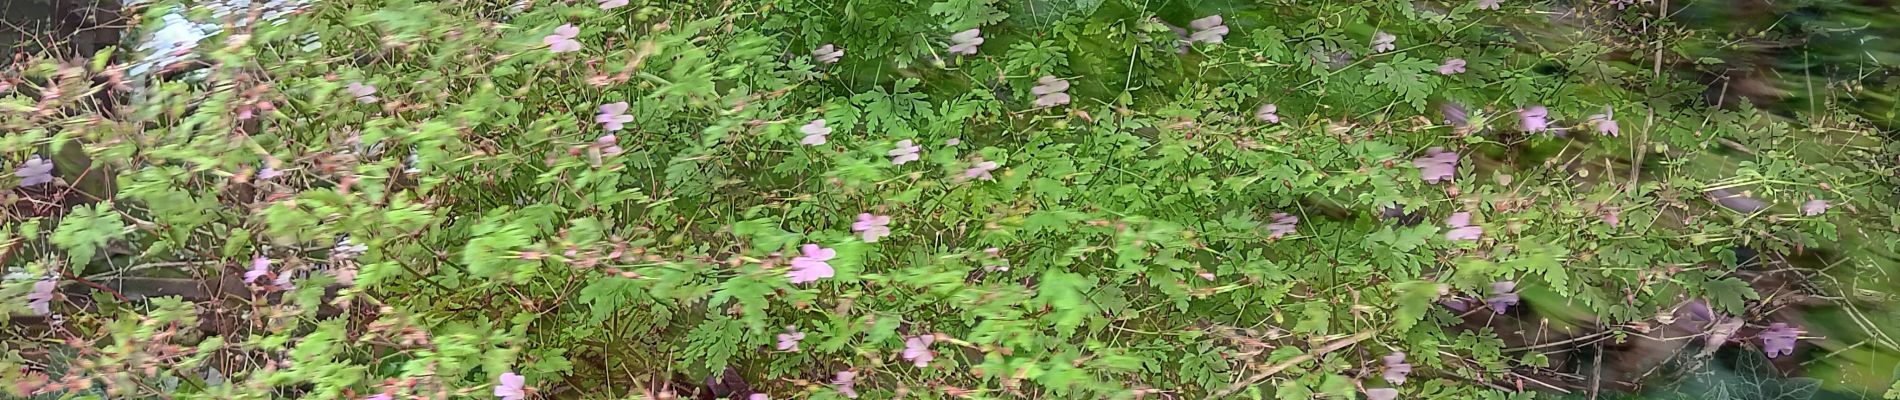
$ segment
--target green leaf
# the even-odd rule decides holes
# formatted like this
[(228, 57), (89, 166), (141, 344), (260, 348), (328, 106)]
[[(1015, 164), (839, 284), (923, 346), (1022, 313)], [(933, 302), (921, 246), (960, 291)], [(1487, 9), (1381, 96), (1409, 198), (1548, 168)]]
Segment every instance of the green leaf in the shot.
[(1746, 312), (1746, 300), (1758, 300), (1760, 295), (1745, 282), (1733, 277), (1720, 279), (1704, 282), (1702, 286), (1712, 305), (1716, 306), (1719, 310), (1734, 315), (1739, 315)]

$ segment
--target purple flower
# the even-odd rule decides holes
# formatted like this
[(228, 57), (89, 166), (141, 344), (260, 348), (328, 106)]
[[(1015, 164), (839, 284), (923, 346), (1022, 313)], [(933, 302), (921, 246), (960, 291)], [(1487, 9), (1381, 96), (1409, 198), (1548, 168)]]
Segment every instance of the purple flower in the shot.
[(581, 50), (581, 44), (575, 40), (579, 33), (579, 29), (571, 24), (565, 24), (554, 29), (554, 33), (546, 36), (543, 39), (544, 44), (548, 45), (551, 52), (558, 53), (569, 52)]
[(945, 141), (945, 146), (955, 146), (960, 145), (961, 141), (960, 138), (950, 138)]
[(934, 360), (935, 354), (929, 348), (935, 339), (935, 335), (919, 335), (905, 340), (905, 348), (901, 354), (904, 359), (912, 362), (916, 367), (921, 368), (926, 367), (930, 361)]
[(1071, 86), (1069, 81), (1046, 75), (1038, 79), (1039, 84), (1031, 89), (1032, 94), (1039, 96), (1035, 103), (1037, 107), (1050, 107), (1069, 103), (1072, 98), (1065, 92)]
[(821, 145), (827, 143), (827, 137), (833, 130), (827, 126), (825, 119), (816, 119), (801, 127), (800, 130), (805, 136), (801, 139), (800, 143), (804, 145), (811, 146)]
[(1620, 10), (1624, 9), (1631, 5), (1634, 5), (1638, 0), (1610, 0), (1611, 4), (1616, 6)]
[(628, 0), (599, 0), (599, 7), (604, 10), (609, 10), (630, 4)]
[(1605, 113), (1592, 115), (1586, 120), (1594, 125), (1595, 129), (1601, 134), (1611, 136), (1619, 136), (1620, 132), (1620, 127), (1614, 119), (1613, 110), (1606, 106)]
[(1612, 227), (1620, 226), (1620, 208), (1616, 207), (1609, 207), (1602, 210), (1601, 220)]
[(1379, 53), (1393, 50), (1397, 47), (1395, 45), (1396, 37), (1388, 33), (1381, 31), (1376, 31), (1371, 42), (1373, 53)]
[(799, 352), (799, 342), (805, 338), (805, 334), (796, 330), (795, 328), (787, 326), (787, 333), (782, 333), (777, 335), (778, 344), (777, 349), (781, 351)]
[(1826, 212), (1831, 206), (1829, 202), (1821, 199), (1814, 199), (1806, 202), (1802, 205), (1802, 213), (1806, 216), (1817, 216)]
[(1368, 400), (1395, 400), (1399, 394), (1398, 390), (1394, 388), (1370, 388), (1365, 390), (1365, 395)]
[(1714, 198), (1718, 204), (1736, 211), (1746, 213), (1753, 213), (1766, 208), (1768, 204), (1758, 199), (1750, 197), (1743, 192), (1739, 192), (1728, 188), (1722, 188), (1709, 191), (1704, 193)]
[(1224, 25), (1221, 15), (1214, 15), (1190, 21), (1189, 26), (1196, 30), (1187, 40), (1194, 42), (1209, 43), (1223, 43), (1225, 35), (1229, 34), (1229, 28)]
[(347, 85), (346, 89), (351, 95), (355, 97), (358, 102), (367, 104), (376, 102), (380, 99), (373, 95), (379, 90), (376, 86), (360, 83), (362, 82), (353, 82)]
[(748, 400), (770, 400), (770, 398), (767, 394), (763, 393), (753, 393), (748, 396)]
[(827, 43), (814, 50), (812, 54), (816, 62), (826, 64), (833, 64), (839, 61), (844, 54), (843, 50), (836, 47), (832, 44)]
[(1448, 59), (1436, 70), (1442, 75), (1452, 75), (1465, 72), (1465, 69), (1467, 62), (1460, 58), (1451, 58), (1453, 59)]
[(621, 147), (617, 145), (617, 135), (611, 134), (607, 134), (596, 139), (594, 147), (601, 149), (602, 155), (617, 155), (625, 152)]
[(1398, 385), (1403, 384), (1413, 367), (1411, 364), (1405, 362), (1406, 354), (1402, 352), (1394, 352), (1382, 358), (1385, 368), (1382, 376), (1384, 380), (1394, 385)]
[(45, 315), (50, 314), (51, 301), (54, 299), (54, 292), (58, 285), (57, 281), (49, 278), (36, 281), (33, 285), (30, 292), (26, 296), (30, 310), (39, 315)]
[(1548, 130), (1548, 111), (1546, 107), (1539, 105), (1527, 108), (1518, 110), (1522, 129), (1527, 132), (1540, 132)]
[(810, 282), (834, 276), (836, 271), (827, 262), (835, 257), (835, 250), (830, 248), (823, 248), (816, 244), (806, 244), (801, 247), (802, 255), (794, 258), (791, 264), (791, 270), (786, 274), (793, 284)]
[(259, 170), (256, 175), (257, 179), (262, 180), (271, 180), (281, 176), (283, 172), (267, 166)]
[(858, 394), (855, 390), (855, 379), (858, 374), (854, 371), (847, 371), (838, 371), (832, 383), (836, 386), (836, 390), (850, 398), (857, 398)]
[(1280, 118), (1277, 114), (1277, 105), (1272, 103), (1264, 104), (1257, 108), (1255, 115), (1256, 119), (1264, 122), (1276, 124), (1280, 122)]
[(1270, 239), (1277, 239), (1283, 236), (1294, 232), (1300, 218), (1284, 213), (1277, 212), (1270, 215), (1271, 221), (1267, 226)]
[(260, 278), (270, 273), (269, 269), (272, 263), (267, 257), (259, 256), (254, 258), (249, 269), (244, 273), (244, 282), (249, 283), (254, 283)]
[(1763, 342), (1764, 350), (1770, 358), (1776, 358), (1782, 355), (1792, 354), (1799, 334), (1798, 330), (1786, 324), (1786, 323), (1772, 323), (1769, 328), (1763, 331), (1760, 335)]
[(977, 158), (970, 168), (966, 169), (962, 175), (962, 179), (970, 179), (993, 180), (992, 172), (1000, 166), (996, 163), (991, 161), (985, 161), (981, 158)]
[(1446, 151), (1438, 146), (1427, 149), (1425, 156), (1415, 159), (1413, 164), (1420, 169), (1421, 179), (1427, 183), (1436, 183), (1448, 181), (1455, 175), (1460, 156), (1455, 152)]
[(365, 398), (365, 400), (394, 400), (393, 396), (385, 393), (381, 393)]
[(20, 186), (33, 186), (52, 182), (53, 180), (51, 173), (54, 167), (53, 164), (37, 155), (33, 155), (26, 161), (17, 167), (14, 175), (21, 178)]
[(1714, 315), (1712, 311), (1705, 301), (1698, 299), (1685, 302), (1677, 309), (1683, 312), (1687, 312), (1691, 318), (1700, 321), (1714, 321)]
[(506, 372), (499, 377), (499, 383), (493, 390), (493, 394), (503, 400), (520, 400), (525, 398), (525, 377), (511, 372)]
[(1468, 127), (1469, 119), (1468, 113), (1463, 106), (1455, 103), (1448, 102), (1440, 105), (1441, 111), (1445, 118), (1446, 123), (1460, 129)]
[(614, 103), (609, 103), (598, 106), (599, 113), (596, 117), (596, 122), (601, 124), (606, 131), (617, 131), (623, 129), (624, 125), (633, 121), (633, 117), (624, 113), (629, 109), (629, 104), (625, 102), (616, 102)]
[(864, 241), (873, 243), (877, 242), (879, 237), (890, 236), (892, 231), (887, 227), (891, 220), (891, 216), (885, 216), (875, 215), (868, 213), (861, 213), (852, 227), (853, 231), (861, 234)]
[(1486, 299), (1487, 304), (1493, 309), (1496, 314), (1502, 314), (1506, 312), (1510, 306), (1518, 304), (1520, 299), (1519, 295), (1514, 292), (1515, 286), (1515, 282), (1509, 281), (1499, 281), (1491, 284), (1491, 288), (1492, 296)]
[(952, 46), (949, 47), (948, 52), (953, 54), (972, 55), (976, 54), (978, 50), (978, 46), (984, 43), (985, 39), (981, 37), (981, 32), (979, 28), (973, 28), (968, 30), (956, 33), (951, 36)]
[(1482, 10), (1498, 10), (1503, 0), (1478, 0), (1476, 8)]
[(1456, 298), (1441, 301), (1441, 304), (1451, 309), (1462, 313), (1470, 310), (1470, 305), (1466, 299)]
[(1459, 212), (1453, 214), (1447, 218), (1446, 222), (1449, 228), (1445, 236), (1449, 240), (1477, 240), (1483, 235), (1483, 227), (1469, 224), (1471, 216), (1469, 212)]
[(912, 140), (902, 140), (897, 143), (895, 148), (886, 153), (893, 158), (891, 161), (893, 165), (901, 165), (911, 161), (919, 160), (921, 147), (914, 144)]

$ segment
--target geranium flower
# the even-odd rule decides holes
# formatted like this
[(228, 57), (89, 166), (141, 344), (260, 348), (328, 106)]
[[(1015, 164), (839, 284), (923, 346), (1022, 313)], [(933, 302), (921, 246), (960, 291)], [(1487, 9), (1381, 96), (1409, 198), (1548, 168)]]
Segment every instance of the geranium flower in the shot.
[(381, 393), (365, 398), (365, 400), (394, 400), (393, 396), (385, 393)]
[(1586, 120), (1594, 125), (1595, 129), (1601, 134), (1611, 136), (1619, 136), (1620, 132), (1620, 127), (1614, 119), (1613, 110), (1606, 106), (1605, 113), (1592, 115)]
[(835, 250), (830, 248), (823, 248), (816, 244), (806, 244), (801, 247), (802, 255), (793, 259), (791, 263), (791, 270), (787, 273), (790, 283), (796, 284), (810, 282), (825, 278), (829, 278), (835, 276), (835, 270), (827, 262), (835, 257)]
[(886, 153), (893, 158), (891, 161), (893, 165), (901, 165), (911, 161), (919, 160), (921, 147), (913, 144), (913, 140), (902, 140), (897, 143), (895, 148)]
[(945, 140), (945, 146), (955, 146), (960, 145), (961, 141), (960, 138), (952, 138)]
[(1830, 203), (1827, 201), (1819, 199), (1815, 199), (1805, 202), (1802, 206), (1802, 213), (1806, 216), (1817, 216), (1826, 212), (1830, 207)]
[(1601, 220), (1612, 227), (1620, 226), (1620, 208), (1616, 207), (1607, 207), (1602, 210)]
[(1449, 228), (1445, 236), (1450, 240), (1477, 240), (1483, 235), (1483, 228), (1469, 223), (1471, 216), (1469, 212), (1459, 212), (1453, 214), (1447, 218), (1446, 222)]
[(609, 103), (598, 106), (599, 113), (596, 118), (596, 122), (601, 124), (603, 128), (609, 131), (617, 131), (623, 129), (624, 125), (633, 121), (633, 117), (624, 113), (629, 109), (629, 104), (625, 102), (617, 102), (613, 103)]
[(511, 372), (506, 372), (498, 378), (499, 383), (493, 390), (493, 395), (503, 400), (520, 400), (524, 399), (526, 394), (524, 389), (525, 383), (525, 377)]
[(560, 53), (576, 51), (581, 50), (581, 44), (575, 40), (579, 33), (579, 29), (575, 26), (571, 24), (564, 24), (554, 30), (554, 33), (546, 36), (543, 39), (544, 44), (548, 45), (551, 52)]
[(601, 153), (608, 156), (621, 154), (625, 151), (617, 144), (617, 135), (611, 134), (607, 134), (595, 139), (594, 147), (601, 149)]
[(1439, 302), (1443, 305), (1451, 309), (1462, 313), (1470, 310), (1470, 303), (1465, 299), (1457, 298), (1453, 298)]
[(1540, 132), (1548, 130), (1548, 111), (1546, 107), (1539, 105), (1527, 108), (1518, 110), (1522, 129), (1527, 132)]
[(767, 394), (761, 393), (753, 393), (748, 396), (748, 400), (770, 400), (770, 398)]
[(805, 145), (812, 146), (821, 145), (827, 143), (827, 137), (833, 130), (826, 125), (825, 119), (816, 119), (801, 127), (800, 130), (805, 136), (801, 139), (800, 143)]
[(353, 243), (348, 237), (342, 237), (334, 246), (332, 252), (332, 257), (345, 260), (354, 258), (367, 252), (367, 245)]
[(970, 179), (993, 180), (992, 172), (1000, 166), (996, 163), (991, 161), (985, 161), (978, 157), (969, 169), (964, 170), (963, 179)]
[(1219, 15), (1214, 15), (1190, 21), (1189, 26), (1197, 31), (1189, 36), (1189, 41), (1207, 43), (1222, 43), (1225, 35), (1229, 34), (1229, 29), (1223, 23), (1223, 18)]
[(1441, 75), (1452, 75), (1465, 72), (1465, 68), (1467, 63), (1465, 60), (1458, 58), (1453, 58), (1445, 61), (1437, 70)]
[(376, 102), (380, 99), (373, 95), (379, 91), (377, 87), (359, 82), (352, 82), (345, 88), (349, 93), (355, 97), (358, 102), (367, 104)]
[(272, 263), (267, 257), (259, 256), (254, 258), (249, 269), (244, 273), (244, 282), (249, 283), (254, 283), (260, 278), (270, 273), (269, 269)]
[(15, 176), (21, 178), (21, 186), (31, 186), (49, 183), (53, 181), (53, 177), (51, 173), (54, 167), (53, 164), (37, 155), (33, 155), (26, 161), (18, 166), (14, 173)]
[(1276, 124), (1280, 122), (1280, 116), (1277, 115), (1277, 105), (1272, 103), (1264, 104), (1257, 108), (1255, 115), (1257, 119), (1263, 122), (1272, 123)]
[(1406, 354), (1402, 352), (1394, 352), (1382, 358), (1384, 365), (1384, 370), (1382, 377), (1388, 382), (1394, 385), (1398, 385), (1403, 384), (1413, 367), (1411, 364), (1405, 362)]
[(1046, 75), (1038, 79), (1038, 85), (1032, 88), (1031, 92), (1038, 96), (1035, 103), (1037, 107), (1051, 107), (1070, 103), (1071, 97), (1065, 92), (1070, 86), (1069, 81)]
[(834, 378), (833, 383), (838, 391), (850, 398), (858, 398), (858, 393), (854, 391), (855, 385), (856, 372), (847, 370), (837, 372)]
[(1295, 216), (1284, 213), (1277, 212), (1270, 215), (1271, 222), (1267, 226), (1270, 239), (1277, 239), (1287, 234), (1293, 233), (1295, 231), (1299, 218)]
[(1388, 33), (1381, 31), (1376, 31), (1371, 42), (1373, 53), (1379, 53), (1393, 50), (1397, 47), (1395, 45), (1396, 37)]
[(787, 333), (782, 333), (777, 335), (778, 344), (777, 349), (781, 351), (788, 351), (795, 352), (799, 351), (799, 343), (805, 338), (805, 334), (798, 331), (793, 327), (787, 326)]
[(980, 45), (986, 40), (981, 37), (980, 28), (973, 28), (968, 30), (956, 33), (951, 36), (952, 45), (949, 47), (948, 52), (953, 54), (972, 55), (976, 54)]
[(282, 172), (276, 169), (267, 166), (260, 168), (255, 177), (260, 180), (271, 180), (281, 176)]
[(50, 314), (51, 301), (54, 299), (54, 292), (57, 288), (58, 284), (56, 280), (48, 278), (36, 281), (26, 296), (28, 303), (28, 308), (35, 313), (39, 315), (45, 315)]
[(1486, 299), (1488, 306), (1493, 309), (1496, 314), (1502, 314), (1506, 312), (1510, 306), (1518, 304), (1520, 299), (1519, 295), (1514, 292), (1515, 286), (1515, 282), (1509, 281), (1500, 281), (1491, 284), (1492, 296)]
[(630, 4), (628, 0), (599, 0), (599, 7), (604, 10), (609, 10)]
[(1444, 150), (1438, 146), (1427, 149), (1425, 156), (1415, 159), (1413, 164), (1420, 169), (1421, 179), (1427, 183), (1437, 183), (1451, 180), (1455, 174), (1460, 158), (1458, 153)]
[(891, 230), (887, 227), (891, 220), (891, 216), (885, 216), (875, 215), (868, 213), (861, 213), (852, 227), (853, 231), (861, 234), (865, 242), (877, 242), (878, 238), (891, 235)]
[(1364, 390), (1367, 400), (1395, 400), (1399, 394), (1398, 390), (1394, 388), (1369, 388)]
[(911, 361), (917, 368), (923, 368), (927, 366), (929, 362), (933, 360), (935, 355), (929, 348), (935, 339), (935, 335), (919, 335), (905, 340), (905, 348), (902, 352), (901, 356), (906, 360)]
[(1685, 312), (1693, 319), (1700, 321), (1714, 321), (1714, 313), (1704, 300), (1694, 299), (1684, 303), (1677, 309), (1681, 312)]
[(1778, 358), (1779, 356), (1792, 354), (1794, 348), (1798, 338), (1798, 330), (1784, 323), (1777, 322), (1772, 324), (1760, 334), (1763, 344), (1763, 349), (1767, 354), (1769, 358)]
[(1736, 211), (1746, 213), (1753, 213), (1761, 210), (1767, 207), (1767, 203), (1755, 198), (1749, 196), (1744, 192), (1733, 190), (1730, 188), (1722, 188), (1706, 192), (1706, 194), (1712, 197), (1718, 204)]
[(814, 50), (812, 54), (816, 62), (826, 64), (833, 64), (839, 61), (844, 54), (844, 50), (836, 48), (833, 44), (827, 43)]
[(1482, 10), (1498, 10), (1503, 0), (1478, 0), (1476, 8)]

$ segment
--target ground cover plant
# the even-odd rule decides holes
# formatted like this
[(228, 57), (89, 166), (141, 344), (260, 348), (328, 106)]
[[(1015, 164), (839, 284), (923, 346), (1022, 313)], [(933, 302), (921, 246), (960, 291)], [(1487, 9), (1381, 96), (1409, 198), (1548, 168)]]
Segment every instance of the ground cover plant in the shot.
[(874, 0), (677, 2), (624, 0), (343, 0), (224, 3), (171, 0), (136, 7), (149, 33), (175, 18), (217, 27), (199, 42), (16, 61), (0, 80), (0, 151), (10, 172), (0, 259), (6, 270), (0, 392), (45, 398), (1279, 398), (1900, 398), (1895, 355), (1896, 179), (1890, 46), (1878, 39), (1896, 27), (1877, 4), (1455, 1)]

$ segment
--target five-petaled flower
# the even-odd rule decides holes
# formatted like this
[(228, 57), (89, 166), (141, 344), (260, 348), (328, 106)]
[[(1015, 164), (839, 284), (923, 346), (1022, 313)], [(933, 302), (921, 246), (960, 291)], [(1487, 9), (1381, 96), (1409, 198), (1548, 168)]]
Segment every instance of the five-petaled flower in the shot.
[(776, 348), (781, 351), (799, 352), (799, 343), (805, 338), (805, 334), (797, 330), (793, 327), (788, 326), (786, 333), (777, 334), (778, 343)]
[(377, 102), (378, 98), (374, 95), (379, 89), (375, 86), (358, 82), (353, 82), (347, 85), (346, 89), (358, 102), (367, 104)]
[(1491, 284), (1491, 289), (1492, 295), (1486, 299), (1486, 303), (1497, 314), (1503, 314), (1507, 311), (1509, 307), (1519, 303), (1520, 297), (1515, 291), (1515, 282), (1511, 281), (1500, 281)]
[(1764, 349), (1769, 358), (1778, 358), (1779, 356), (1792, 354), (1799, 335), (1798, 330), (1785, 323), (1773, 323), (1760, 334)]
[(1606, 106), (1604, 114), (1595, 114), (1588, 117), (1587, 121), (1592, 124), (1599, 134), (1610, 136), (1618, 136), (1620, 133), (1620, 127), (1614, 119), (1614, 114), (1612, 109)]
[(1521, 128), (1527, 132), (1540, 132), (1548, 130), (1548, 110), (1545, 106), (1537, 105), (1519, 110)]
[(525, 388), (525, 377), (512, 372), (504, 372), (498, 379), (499, 383), (493, 388), (493, 395), (503, 400), (520, 400), (524, 399), (526, 395)]
[(1196, 30), (1188, 39), (1193, 42), (1210, 43), (1222, 43), (1225, 37), (1229, 32), (1229, 28), (1224, 25), (1223, 18), (1219, 15), (1214, 15), (1190, 21), (1189, 26)]
[(581, 50), (581, 44), (575, 39), (579, 33), (579, 28), (571, 24), (564, 24), (554, 30), (554, 33), (546, 36), (543, 39), (544, 44), (548, 45), (551, 52), (558, 53), (569, 52)]
[(816, 119), (802, 126), (800, 130), (805, 136), (801, 139), (800, 143), (804, 145), (811, 146), (821, 145), (827, 143), (828, 135), (832, 132), (831, 128), (827, 126), (825, 119)]
[(1398, 385), (1403, 384), (1407, 377), (1412, 371), (1413, 366), (1405, 362), (1406, 354), (1402, 352), (1394, 352), (1386, 356), (1382, 357), (1384, 368), (1382, 375), (1383, 379), (1394, 385)]
[(891, 220), (891, 216), (875, 215), (868, 213), (860, 213), (858, 219), (852, 226), (852, 230), (861, 234), (864, 241), (873, 243), (877, 242), (880, 237), (891, 236), (891, 231), (888, 226)]
[(827, 43), (814, 50), (812, 54), (816, 62), (824, 64), (833, 64), (839, 61), (844, 54), (843, 49), (838, 48), (831, 44)]
[(1453, 214), (1447, 218), (1446, 223), (1450, 229), (1446, 232), (1445, 237), (1449, 240), (1462, 240), (1466, 241), (1479, 239), (1483, 233), (1483, 227), (1470, 224), (1471, 214), (1468, 212), (1458, 212)]
[(1270, 123), (1274, 123), (1276, 124), (1280, 122), (1280, 116), (1277, 115), (1277, 105), (1272, 103), (1268, 103), (1262, 105), (1256, 109), (1255, 116), (1259, 121)]
[(1476, 8), (1482, 10), (1498, 10), (1503, 0), (1478, 0)]
[(1453, 59), (1448, 59), (1436, 70), (1443, 75), (1451, 75), (1465, 72), (1465, 68), (1467, 63), (1464, 59), (1458, 58), (1451, 58)]
[(1830, 208), (1830, 204), (1828, 201), (1819, 199), (1813, 199), (1804, 203), (1801, 208), (1803, 215), (1808, 216), (1817, 216), (1823, 214)]
[(599, 7), (604, 10), (610, 10), (616, 8), (625, 6), (629, 4), (629, 0), (599, 0)]
[(1381, 31), (1376, 31), (1371, 42), (1373, 52), (1378, 53), (1394, 50), (1396, 48), (1395, 44), (1396, 38), (1394, 35)]
[(836, 385), (836, 390), (850, 398), (857, 398), (858, 394), (855, 390), (855, 379), (858, 373), (854, 371), (847, 370), (837, 372), (833, 380), (833, 384)]
[(936, 340), (934, 334), (926, 334), (905, 339), (905, 348), (902, 352), (901, 356), (906, 360), (913, 362), (916, 367), (921, 368), (925, 367), (935, 358), (935, 353), (929, 349), (930, 345)]
[(1296, 228), (1299, 218), (1295, 216), (1280, 212), (1276, 212), (1270, 215), (1271, 220), (1267, 226), (1270, 239), (1277, 239), (1294, 232)]
[(45, 315), (50, 314), (51, 301), (54, 299), (54, 292), (58, 285), (56, 280), (48, 278), (36, 281), (26, 296), (29, 309), (36, 314), (41, 315)]
[(624, 114), (629, 110), (629, 104), (625, 102), (616, 102), (614, 103), (609, 103), (598, 106), (598, 112), (595, 121), (601, 124), (604, 129), (608, 131), (617, 131), (623, 129), (624, 125), (633, 121), (633, 116)]
[(1437, 147), (1428, 148), (1425, 155), (1413, 161), (1414, 166), (1420, 169), (1421, 179), (1427, 183), (1437, 183), (1451, 180), (1455, 174), (1460, 157), (1457, 153)]
[(53, 181), (53, 177), (51, 173), (54, 167), (52, 163), (46, 160), (41, 158), (37, 155), (33, 155), (26, 161), (16, 168), (14, 175), (21, 178), (20, 186), (31, 186), (49, 183)]
[(999, 168), (998, 164), (992, 161), (986, 161), (978, 157), (970, 168), (966, 169), (963, 174), (961, 179), (970, 179), (993, 180), (991, 172)]
[(244, 273), (244, 282), (249, 283), (254, 283), (259, 279), (269, 274), (272, 261), (264, 256), (258, 256), (253, 259), (250, 268)]
[(919, 160), (921, 147), (914, 144), (912, 140), (902, 140), (896, 143), (896, 147), (887, 153), (892, 158), (891, 163), (894, 165), (901, 165), (911, 161)]
[(618, 146), (617, 141), (617, 135), (611, 134), (607, 134), (596, 139), (593, 146), (601, 151), (601, 154), (610, 156), (620, 154), (624, 151), (622, 147)]
[(967, 55), (972, 55), (976, 54), (980, 45), (984, 43), (985, 39), (981, 35), (980, 28), (974, 28), (956, 33), (951, 36), (952, 45), (948, 49), (948, 53)]
[(817, 244), (804, 244), (801, 249), (802, 255), (794, 258), (791, 263), (791, 270), (787, 273), (790, 283), (796, 284), (816, 281), (820, 279), (829, 278), (835, 276), (835, 270), (827, 262), (835, 257), (835, 250), (830, 248), (824, 248)]
[(1070, 86), (1070, 81), (1046, 75), (1038, 79), (1038, 85), (1031, 88), (1032, 94), (1038, 96), (1035, 103), (1038, 108), (1067, 104), (1071, 101), (1071, 97), (1066, 92)]
[(1398, 390), (1394, 388), (1369, 388), (1365, 390), (1366, 399), (1371, 400), (1395, 400), (1399, 394)]

